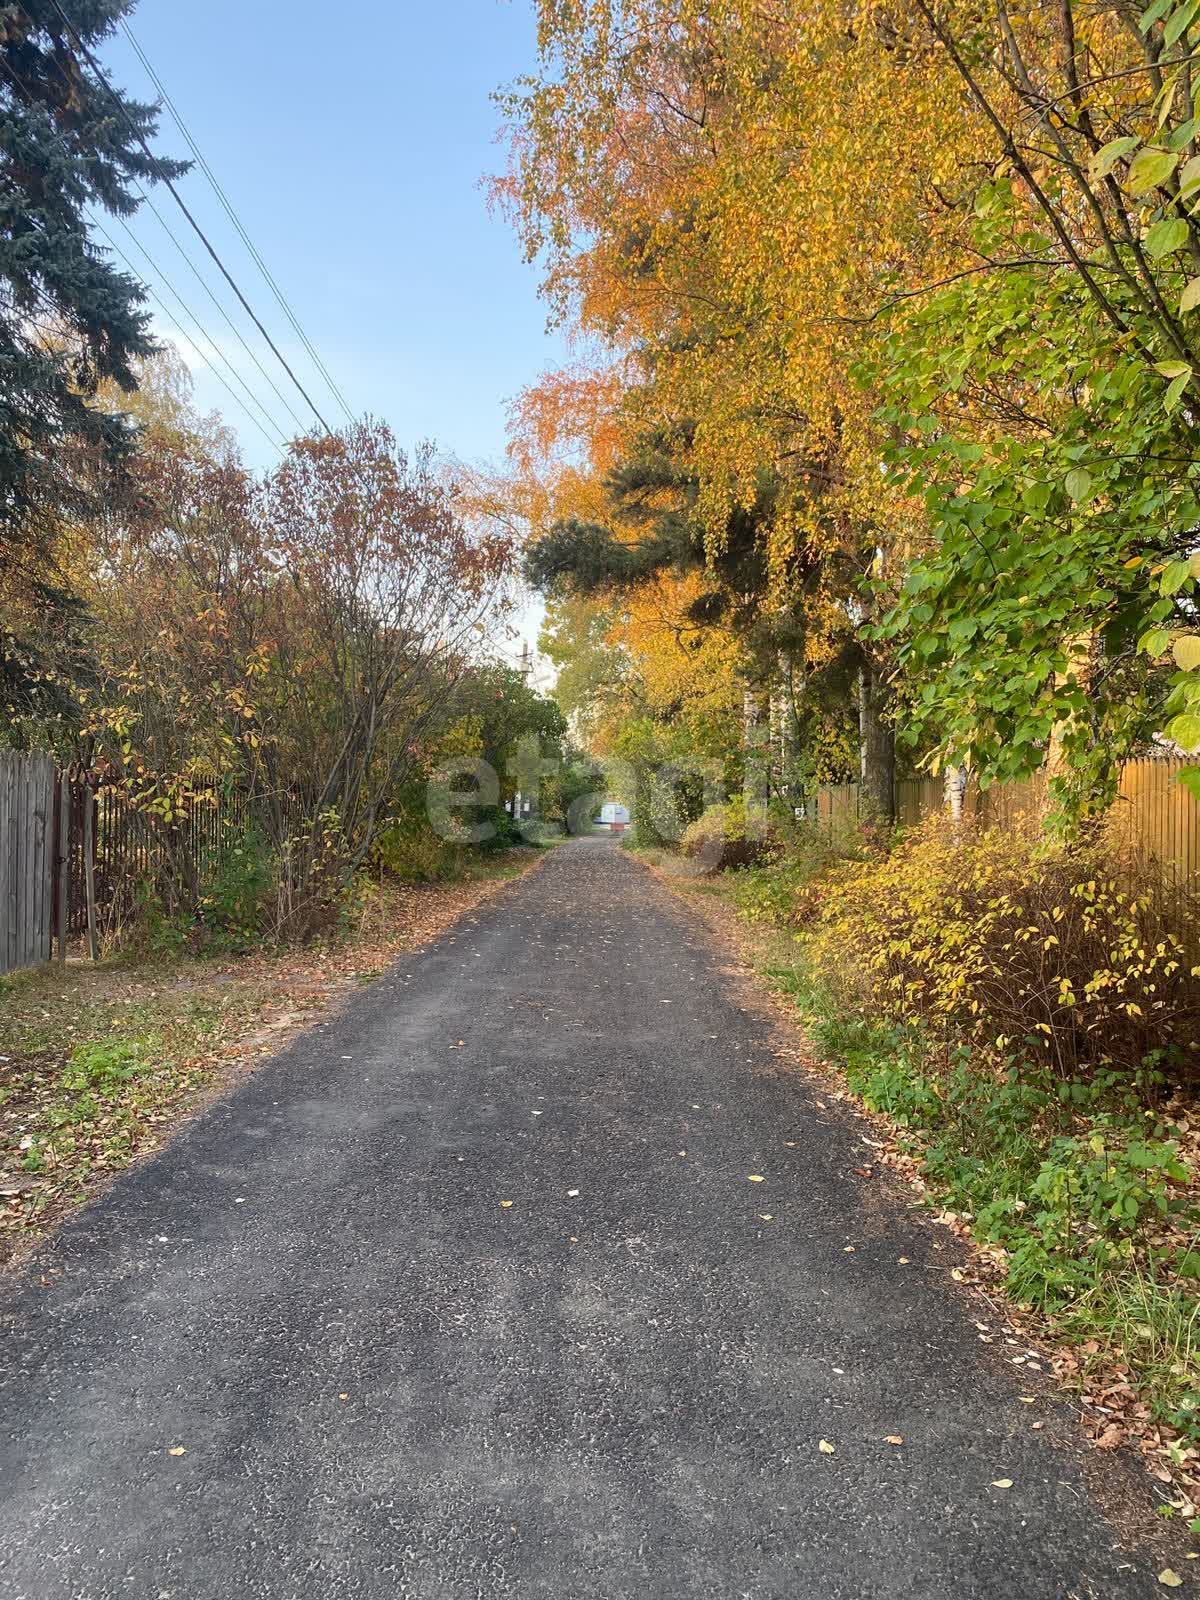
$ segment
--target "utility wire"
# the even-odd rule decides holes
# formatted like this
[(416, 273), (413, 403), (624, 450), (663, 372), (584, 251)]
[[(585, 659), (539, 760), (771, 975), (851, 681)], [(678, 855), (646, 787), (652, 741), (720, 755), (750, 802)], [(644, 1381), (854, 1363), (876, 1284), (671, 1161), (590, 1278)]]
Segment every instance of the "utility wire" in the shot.
[[(211, 370), (234, 400), (273, 447), (287, 449), (287, 431), (278, 424), (265, 405), (259, 399), (221, 349), (219, 343), (208, 331), (198, 317), (123, 218), (117, 218), (125, 232), (150, 265), (201, 335), (211, 346), (217, 357), (241, 386), (253, 404), (266, 420), (277, 439), (271, 439), (258, 421), (233, 391), (209, 358), (200, 348), (175, 315), (168, 310), (161, 298), (144, 279), (96, 218), (88, 218), (91, 226), (104, 236), (109, 245), (120, 257), (135, 279), (151, 298), (162, 308), (173, 324), (183, 335), (204, 364)], [(33, 104), (34, 99), (30, 86), (16, 71), (9, 62), (0, 58), (0, 65), (25, 93)], [(60, 147), (68, 156), (73, 156), (62, 136), (56, 129), (54, 136)], [(272, 383), (270, 384), (303, 432), (303, 425)], [(190, 266), (196, 269), (168, 227), (168, 232)], [(137, 186), (144, 199), (148, 198), (141, 186)], [(207, 284), (200, 278), (203, 287), (208, 290)], [(246, 347), (252, 358), (254, 353)], [(55, 305), (54, 309), (57, 315), (59, 310)], [(218, 310), (223, 310), (218, 301)], [(264, 370), (264, 376), (271, 381)]]
[(133, 265), (129, 258), (94, 215), (89, 223), (105, 240), (146, 292), (159, 306), (205, 364), (273, 448), (287, 450), (287, 438), (285, 433), (231, 364), (167, 276), (128, 228), (126, 232), (149, 263), (151, 269), (223, 362), (265, 419), (275, 437), (271, 436), (236, 393), (180, 321), (178, 316), (166, 307), (161, 297)]
[[(190, 210), (172, 179), (164, 175), (161, 179), (197, 236), (229, 285), (233, 290), (239, 302), (247, 313), (296, 388), (328, 436), (333, 436), (333, 431), (267, 330)], [(58, 0), (49, 0), (71, 36), (77, 48), (106, 91), (129, 132), (140, 146), (152, 166), (157, 160), (145, 138), (129, 116), (124, 104), (113, 88), (95, 56), (84, 40)], [(441, 581), (433, 577), (427, 565), (421, 561), (427, 576), (431, 578), (434, 587), (442, 596), (454, 605), (459, 601)], [(219, 379), (244, 411), (244, 406), (222, 378)], [(137, 185), (144, 199), (150, 204), (157, 217), (158, 213), (141, 187)], [(201, 357), (207, 362), (186, 331), (185, 335)], [(55, 57), (51, 57), (60, 71), (66, 79), (65, 71)], [(148, 291), (161, 306), (162, 302), (152, 289)], [(129, 263), (117, 247), (113, 245), (119, 255)], [(191, 266), (190, 259), (175, 240)], [(355, 421), (347, 406), (347, 414), (351, 416), (351, 423)], [(257, 420), (251, 417), (252, 421), (262, 430)], [(67, 78), (68, 87), (73, 87)], [(30, 92), (24, 85), (26, 94)]]
[[(131, 178), (132, 185), (164, 231), (236, 339), (293, 421), (301, 434), (307, 431), (307, 426), (280, 389), (227, 311), (139, 179)], [(8, 63), (0, 62), (17, 80), (32, 98), (31, 90)], [(69, 89), (71, 84), (61, 63), (55, 56), (54, 63)], [(138, 242), (138, 247), (150, 260), (149, 253)], [(131, 238), (136, 238), (126, 226)], [(215, 345), (206, 331), (205, 335)]]
[[(173, 180), (164, 174), (161, 180), (262, 336), (313, 414), (328, 435), (333, 431), (267, 330), (187, 205)], [(152, 165), (157, 161), (147, 141), (130, 117), (123, 102), (113, 88), (94, 54), (57, 0), (49, 0), (70, 34), (77, 48), (108, 94), (121, 119)]]
[(121, 27), (128, 41), (154, 85), (160, 97), (234, 227), (295, 332), (351, 425), (357, 420), (345, 397), (312, 343), (292, 307), (247, 231), (162, 81), (127, 21), (122, 18)]

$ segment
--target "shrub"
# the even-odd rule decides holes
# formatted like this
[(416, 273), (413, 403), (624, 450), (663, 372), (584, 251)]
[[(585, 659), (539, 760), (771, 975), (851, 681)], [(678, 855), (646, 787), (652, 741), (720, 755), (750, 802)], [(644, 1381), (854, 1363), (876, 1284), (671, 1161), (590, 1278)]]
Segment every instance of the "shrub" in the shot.
[(956, 834), (941, 818), (933, 818), (886, 855), (833, 868), (809, 950), (817, 977), (845, 1002), (902, 1022), (920, 1023), (929, 1037), (948, 1043), (967, 1038), (999, 1060), (1025, 1054), (1067, 1079), (1108, 1063), (1133, 1071), (1148, 1062), (1191, 1071), (1200, 1037), (1197, 983), (1152, 874), (1115, 860), (1104, 838), (1074, 849), (1040, 842), (1017, 831)]
[(861, 856), (864, 846), (860, 836), (844, 837), (809, 823), (801, 823), (787, 829), (769, 861), (740, 871), (734, 880), (733, 899), (748, 920), (795, 928), (809, 924), (819, 910), (825, 898), (824, 882), (831, 868), (849, 856)]
[(225, 845), (204, 862), (197, 912), (210, 946), (217, 949), (244, 950), (263, 937), (270, 921), (276, 889), (277, 876), (269, 848), (260, 834), (250, 830), (239, 840)]
[(783, 840), (783, 824), (777, 814), (749, 811), (743, 797), (739, 796), (723, 804), (710, 807), (683, 831), (680, 847), (684, 855), (713, 871), (732, 868), (743, 868), (763, 863), (777, 855)]
[(492, 831), (485, 839), (481, 840), (477, 848), (492, 851), (518, 847), (526, 843), (516, 823), (502, 805), (490, 807), (479, 807), (477, 813), (476, 820), (479, 824), (490, 825)]
[(463, 847), (443, 839), (433, 831), (423, 817), (405, 813), (389, 822), (378, 834), (373, 844), (371, 862), (376, 871), (404, 883), (426, 883), (443, 881), (455, 877), (461, 869)]

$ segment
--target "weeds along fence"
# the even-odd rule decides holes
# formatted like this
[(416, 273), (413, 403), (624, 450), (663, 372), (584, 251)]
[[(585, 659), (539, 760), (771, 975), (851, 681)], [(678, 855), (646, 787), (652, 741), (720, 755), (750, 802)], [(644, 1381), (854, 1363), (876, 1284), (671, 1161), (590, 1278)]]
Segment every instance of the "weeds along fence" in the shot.
[[(151, 895), (160, 909), (170, 915), (185, 882), (200, 883), (221, 852), (244, 837), (256, 825), (265, 800), (212, 787), (197, 789), (166, 822), (149, 815), (103, 774), (78, 768), (58, 770), (49, 756), (0, 751), (0, 974), (45, 961), (56, 951), (62, 960), (72, 939), (86, 939), (92, 953), (136, 911), (139, 892)], [(285, 816), (293, 809), (286, 796), (281, 804)]]

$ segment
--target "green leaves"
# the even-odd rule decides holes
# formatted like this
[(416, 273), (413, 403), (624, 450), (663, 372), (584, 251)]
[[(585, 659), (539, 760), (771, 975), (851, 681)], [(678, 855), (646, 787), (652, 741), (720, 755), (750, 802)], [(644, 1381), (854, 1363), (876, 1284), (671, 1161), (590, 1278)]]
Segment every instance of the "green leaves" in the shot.
[(1166, 629), (1158, 628), (1150, 631), (1143, 635), (1138, 643), (1137, 650), (1155, 659), (1161, 656), (1166, 650), (1170, 642), (1170, 634)]
[(1141, 141), (1136, 136), (1123, 136), (1110, 141), (1097, 151), (1089, 163), (1088, 172), (1091, 179), (1096, 181), (1108, 175), (1119, 160), (1136, 149)]
[[(1112, 781), (1119, 762), (1178, 719), (1181, 733), (1200, 739), (1200, 628), (1192, 623), (1192, 595), (1200, 586), (1182, 531), (1200, 526), (1200, 460), (1195, 463), (1183, 398), (1200, 367), (1169, 346), (1149, 313), (1124, 305), (1139, 345), (1164, 352), (1151, 369), (1132, 345), (1122, 352), (1075, 275), (1037, 267), (989, 280), (986, 293), (951, 286), (898, 321), (872, 374), (872, 386), (887, 402), (897, 483), (919, 481), (932, 536), (929, 552), (908, 573), (903, 596), (879, 632), (894, 650), (905, 695), (905, 730), (938, 749), (969, 749), (982, 783), (1024, 776), (1041, 768), (1052, 732), (1063, 750), (1069, 775), (1061, 799), (1066, 822)], [(965, 352), (979, 386), (1072, 399), (1042, 407), (1048, 426), (1036, 436), (1019, 421), (997, 427), (966, 469), (966, 451), (980, 437), (950, 395)], [(1152, 238), (1163, 251), (1185, 238), (1184, 218), (1170, 216)], [(1088, 640), (1101, 642), (1112, 669), (1088, 679)], [(1177, 256), (1165, 253), (1162, 283), (1184, 283)], [(938, 427), (919, 431), (920, 416), (937, 416)]]
[(1170, 562), (1164, 569), (1160, 584), (1161, 592), (1166, 595), (1176, 595), (1192, 578), (1190, 560), (1183, 559)]
[(1154, 0), (1153, 4), (1144, 11), (1139, 20), (1139, 28), (1141, 32), (1146, 33), (1154, 23), (1164, 16), (1172, 4), (1172, 0)]
[(1085, 468), (1074, 468), (1067, 474), (1065, 482), (1066, 490), (1072, 501), (1077, 503), (1087, 500), (1091, 494), (1092, 480), (1090, 472)]
[(1189, 226), (1186, 220), (1180, 217), (1164, 218), (1153, 224), (1148, 230), (1144, 241), (1147, 254), (1155, 260), (1184, 248), (1187, 244), (1189, 236)]
[(1200, 712), (1187, 712), (1172, 719), (1164, 730), (1166, 736), (1175, 742), (1188, 754), (1194, 753), (1200, 746)]
[(1164, 183), (1175, 170), (1180, 160), (1179, 153), (1148, 146), (1138, 152), (1131, 162), (1126, 177), (1125, 186), (1131, 195), (1139, 196)]
[(1192, 369), (1188, 364), (1181, 361), (1166, 361), (1155, 363), (1155, 370), (1162, 376), (1170, 380), (1163, 402), (1165, 410), (1169, 413), (1174, 410), (1183, 392), (1192, 376)]
[(1182, 293), (1179, 307), (1181, 314), (1193, 310), (1200, 302), (1200, 277), (1189, 280)]
[(1200, 6), (1200, 0), (1184, 0), (1186, 1), (1171, 13), (1164, 25), (1163, 40), (1165, 46), (1170, 47), (1183, 35), (1195, 18)]

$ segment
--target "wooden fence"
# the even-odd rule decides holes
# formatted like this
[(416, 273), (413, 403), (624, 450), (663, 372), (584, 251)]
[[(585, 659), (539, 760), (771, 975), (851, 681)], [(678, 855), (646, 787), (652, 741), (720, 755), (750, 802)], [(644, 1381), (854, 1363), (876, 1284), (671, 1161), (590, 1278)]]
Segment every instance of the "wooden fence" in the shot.
[[(167, 914), (176, 908), (185, 876), (198, 883), (221, 850), (242, 840), (261, 818), (268, 799), (227, 793), (215, 786), (195, 792), (166, 824), (148, 815), (102, 774), (74, 768), (60, 773), (49, 756), (0, 751), (0, 974), (49, 960), (55, 947), (62, 960), (72, 939), (85, 939), (92, 954), (133, 910), (138, 892), (149, 893)], [(275, 796), (270, 799), (276, 823), (290, 824), (296, 809), (291, 798)]]
[[(1183, 758), (1162, 756), (1131, 761), (1123, 766), (1112, 818), (1123, 844), (1156, 863), (1172, 885), (1181, 886), (1200, 872), (1200, 808), (1176, 777), (1188, 763)], [(1045, 779), (1039, 776), (1026, 781), (991, 785), (986, 791), (970, 784), (964, 797), (964, 814), (978, 826), (1012, 828), (1038, 821), (1046, 805)], [(944, 784), (936, 778), (898, 781), (895, 790), (895, 815), (901, 826), (910, 827), (946, 807)], [(816, 818), (831, 831), (854, 826), (867, 817), (858, 784), (824, 785), (816, 793)]]
[(53, 906), (53, 863), (55, 854), (58, 788), (54, 763), (46, 755), (17, 755), (0, 752), (0, 973), (48, 960), (51, 953)]

